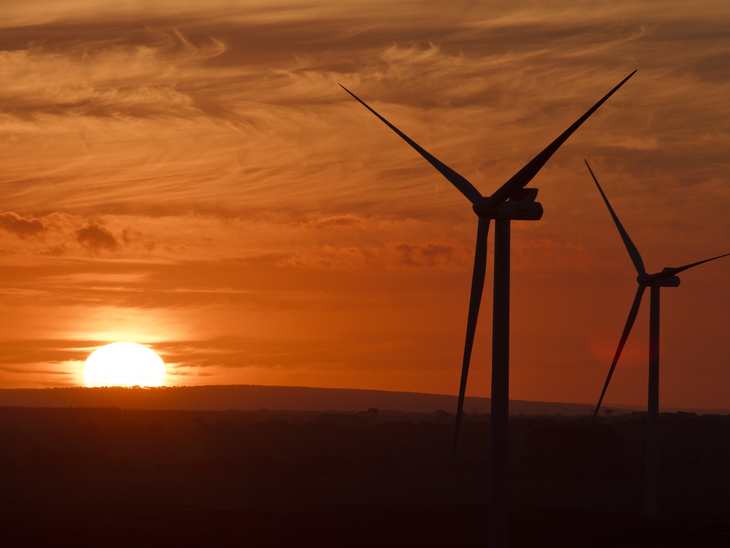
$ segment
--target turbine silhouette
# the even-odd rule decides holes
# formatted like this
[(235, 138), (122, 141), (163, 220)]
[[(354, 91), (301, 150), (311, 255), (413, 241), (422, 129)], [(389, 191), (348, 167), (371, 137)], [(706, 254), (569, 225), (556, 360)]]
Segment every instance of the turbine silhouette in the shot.
[(584, 121), (591, 115), (637, 71), (634, 71), (616, 86), (558, 137), (490, 196), (484, 197), (470, 182), (430, 154), (343, 86), (340, 86), (402, 138), (459, 190), (472, 204), (472, 208), (478, 219), (477, 237), (460, 386), (457, 408), (454, 442), (454, 454), (456, 449), (472, 348), (484, 283), (487, 257), (487, 240), (491, 218), (495, 220), (495, 253), (493, 307), (492, 376), (490, 447), (490, 464), (489, 545), (495, 547), (506, 546), (507, 464), (509, 375), (509, 296), (510, 274), (510, 220), (539, 220), (543, 214), (542, 206), (535, 201), (538, 189), (524, 189), (553, 154)]
[(730, 255), (726, 254), (675, 268), (665, 268), (660, 272), (652, 274), (647, 273), (638, 250), (621, 224), (596, 178), (588, 162), (584, 160), (617, 228), (637, 272), (638, 288), (606, 380), (593, 416), (595, 420), (617, 363), (636, 319), (645, 289), (650, 287), (650, 341), (648, 402), (647, 421), (647, 474), (646, 497), (646, 516), (650, 519), (657, 519), (658, 511), (658, 411), (659, 389), (659, 335), (660, 291), (661, 287), (679, 287), (680, 279), (675, 275), (694, 267)]

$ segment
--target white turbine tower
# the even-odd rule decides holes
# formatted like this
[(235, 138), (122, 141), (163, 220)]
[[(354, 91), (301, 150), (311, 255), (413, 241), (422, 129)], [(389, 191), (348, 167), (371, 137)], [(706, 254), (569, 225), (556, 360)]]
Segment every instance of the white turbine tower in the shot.
[(549, 145), (490, 196), (485, 197), (466, 179), (431, 155), (342, 85), (345, 90), (402, 138), (459, 190), (472, 204), (472, 209), (478, 217), (478, 229), (460, 387), (457, 409), (454, 442), (456, 448), (472, 348), (484, 283), (487, 257), (487, 238), (491, 219), (495, 219), (495, 231), (492, 360), (489, 497), (489, 546), (495, 548), (507, 546), (507, 472), (509, 372), (510, 243), (510, 220), (539, 220), (543, 212), (542, 206), (535, 201), (538, 189), (524, 189), (553, 154), (584, 121), (591, 115), (637, 71), (634, 71), (609, 92)]
[(660, 272), (652, 274), (647, 273), (638, 250), (621, 224), (588, 163), (584, 160), (618, 230), (637, 272), (638, 288), (606, 380), (593, 416), (595, 420), (617, 363), (637, 316), (645, 288), (650, 287), (650, 328), (648, 402), (647, 415), (647, 458), (646, 481), (646, 518), (657, 519), (658, 511), (658, 412), (659, 390), (659, 338), (660, 288), (665, 287), (678, 287), (681, 281), (676, 275), (695, 266), (730, 255), (726, 254), (675, 268), (665, 268)]

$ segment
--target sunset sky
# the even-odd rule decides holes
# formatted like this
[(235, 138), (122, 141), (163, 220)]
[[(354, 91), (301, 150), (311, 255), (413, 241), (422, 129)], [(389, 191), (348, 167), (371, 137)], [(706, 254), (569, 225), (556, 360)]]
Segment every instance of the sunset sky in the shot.
[[(130, 341), (150, 345), (167, 363), (167, 385), (258, 384), (381, 389), (456, 394), (458, 389), (477, 221), (466, 198), (391, 131), (338, 86), (343, 84), (488, 196), (632, 70), (639, 71), (569, 139), (532, 182), (545, 211), (542, 221), (512, 223), (511, 398), (588, 403), (597, 401), (636, 289), (634, 268), (582, 159), (588, 160), (651, 273), (730, 252), (730, 3), (723, 1), (502, 2), (231, 0), (186, 1), (4, 0), (0, 15), (0, 388), (81, 386), (83, 362), (94, 349), (114, 341)], [(680, 288), (662, 290), (661, 406), (730, 408), (730, 257), (682, 273)], [(609, 405), (647, 402), (648, 294), (605, 399)], [(488, 275), (467, 395), (490, 395), (491, 279)], [(493, 267), (491, 233), (488, 274)]]

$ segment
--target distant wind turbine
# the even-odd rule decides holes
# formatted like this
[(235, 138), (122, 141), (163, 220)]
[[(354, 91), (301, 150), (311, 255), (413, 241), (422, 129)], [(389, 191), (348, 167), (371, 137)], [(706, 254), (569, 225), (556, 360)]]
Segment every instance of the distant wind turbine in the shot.
[(509, 376), (510, 232), (510, 220), (539, 220), (543, 212), (542, 205), (534, 201), (539, 190), (525, 188), (553, 154), (584, 121), (591, 115), (637, 71), (634, 71), (615, 87), (549, 145), (490, 196), (484, 197), (470, 182), (430, 154), (343, 86), (347, 92), (393, 130), (456, 187), (472, 204), (472, 209), (479, 219), (460, 387), (457, 409), (454, 443), (454, 452), (457, 443), (470, 360), (485, 277), (487, 254), (487, 238), (491, 219), (495, 219), (495, 231), (491, 402), (490, 459), (489, 547), (506, 547), (507, 501), (507, 463)]
[(617, 363), (637, 316), (645, 289), (650, 286), (650, 329), (648, 407), (647, 420), (647, 453), (646, 518), (657, 519), (658, 511), (658, 412), (659, 390), (659, 340), (660, 294), (661, 287), (678, 287), (681, 281), (676, 275), (690, 268), (730, 255), (726, 254), (675, 268), (665, 268), (659, 273), (647, 274), (641, 256), (620, 222), (588, 163), (584, 160), (619, 232), (637, 272), (638, 288), (606, 380), (593, 416), (595, 420)]

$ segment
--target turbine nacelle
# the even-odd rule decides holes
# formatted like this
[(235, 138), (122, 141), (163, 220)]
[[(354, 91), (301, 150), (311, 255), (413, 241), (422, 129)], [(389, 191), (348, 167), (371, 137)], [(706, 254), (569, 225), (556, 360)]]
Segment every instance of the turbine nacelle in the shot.
[(670, 268), (665, 268), (662, 272), (651, 274), (643, 273), (638, 275), (636, 279), (639, 284), (644, 287), (678, 287), (680, 284), (680, 279), (678, 276), (670, 274), (676, 269)]
[(660, 277), (661, 273), (660, 274), (650, 275), (648, 285), (651, 287), (678, 287), (680, 284), (680, 279), (678, 276)]
[(492, 197), (482, 197), (475, 201), (473, 205), (473, 210), (478, 217), (489, 219), (532, 220), (540, 220), (543, 214), (543, 209), (541, 204), (534, 201), (539, 189), (531, 188), (529, 189), (521, 189), (511, 198), (507, 201), (495, 204)]

